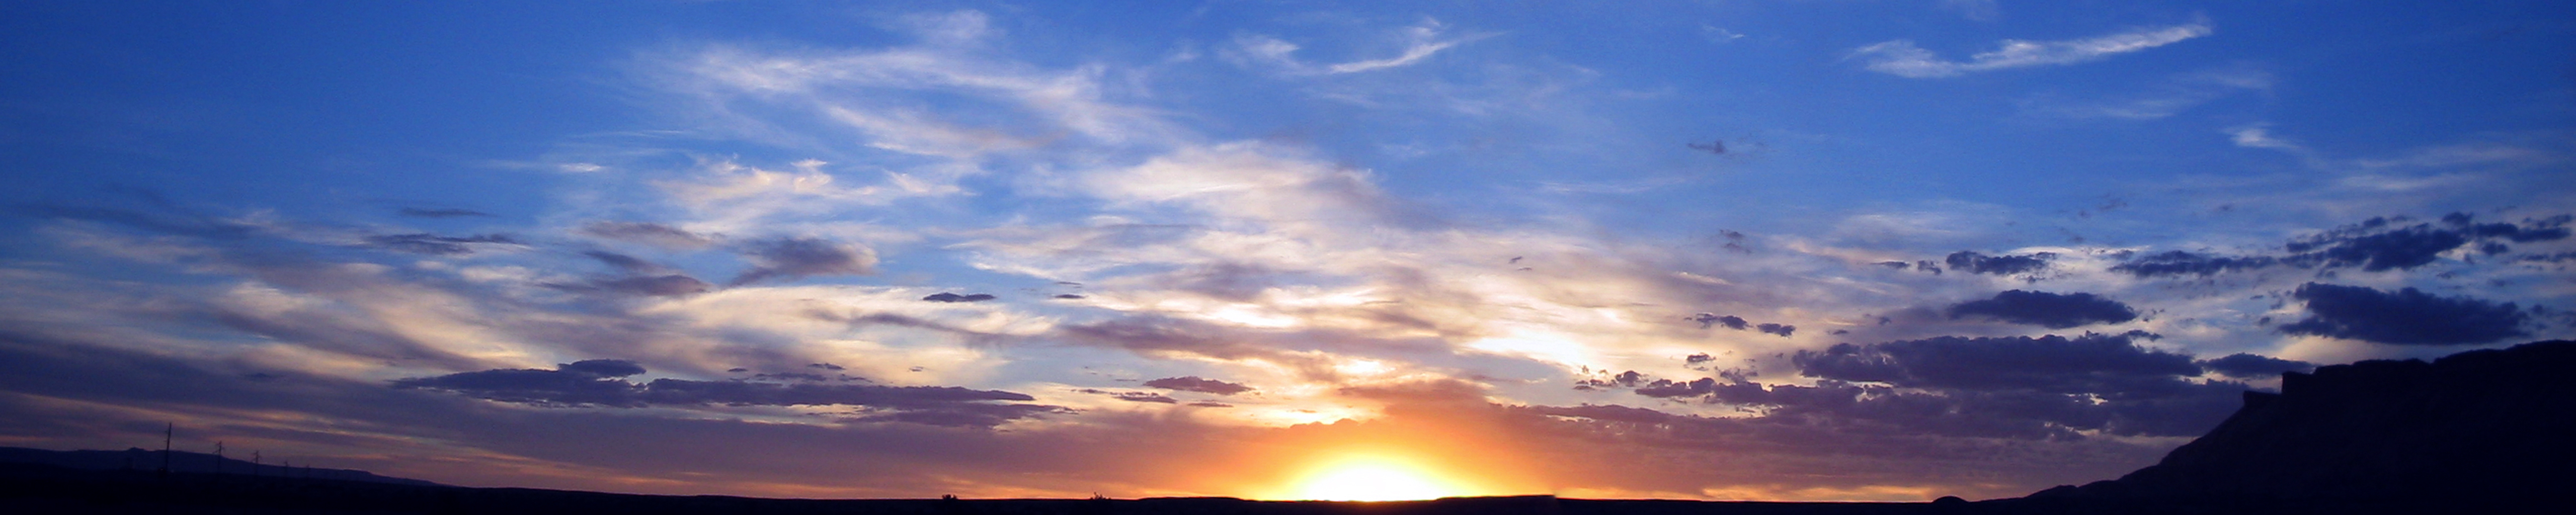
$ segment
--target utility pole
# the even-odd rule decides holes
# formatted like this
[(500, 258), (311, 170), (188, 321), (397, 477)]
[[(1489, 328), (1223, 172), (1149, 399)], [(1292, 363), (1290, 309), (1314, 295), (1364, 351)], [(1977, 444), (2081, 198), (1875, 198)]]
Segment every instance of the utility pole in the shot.
[(254, 450), (254, 465), (251, 471), (251, 475), (257, 477), (259, 473), (259, 469), (262, 459), (260, 451)]
[(224, 454), (225, 447), (222, 441), (217, 441), (215, 447), (214, 472), (221, 475), (225, 459)]
[(165, 444), (162, 452), (163, 462), (157, 471), (157, 475), (165, 479), (170, 472), (171, 462), (171, 444), (175, 429), (175, 423), (165, 423)]

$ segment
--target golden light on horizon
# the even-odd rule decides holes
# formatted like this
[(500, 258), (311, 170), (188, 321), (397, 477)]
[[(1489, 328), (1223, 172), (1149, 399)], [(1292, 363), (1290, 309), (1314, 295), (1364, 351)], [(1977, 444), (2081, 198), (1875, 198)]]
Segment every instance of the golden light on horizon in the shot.
[(1398, 460), (1375, 457), (1354, 457), (1328, 463), (1313, 470), (1297, 480), (1280, 498), (1297, 500), (1374, 501), (1423, 500), (1445, 497), (1479, 495), (1475, 491), (1424, 467)]

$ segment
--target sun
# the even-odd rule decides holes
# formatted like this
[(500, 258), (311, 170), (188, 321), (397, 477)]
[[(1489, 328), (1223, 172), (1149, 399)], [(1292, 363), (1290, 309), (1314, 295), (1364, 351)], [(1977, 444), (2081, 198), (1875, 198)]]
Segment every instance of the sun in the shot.
[(1303, 478), (1287, 497), (1297, 499), (1345, 501), (1385, 501), (1433, 499), (1468, 494), (1460, 488), (1412, 465), (1387, 460), (1355, 459), (1328, 465)]

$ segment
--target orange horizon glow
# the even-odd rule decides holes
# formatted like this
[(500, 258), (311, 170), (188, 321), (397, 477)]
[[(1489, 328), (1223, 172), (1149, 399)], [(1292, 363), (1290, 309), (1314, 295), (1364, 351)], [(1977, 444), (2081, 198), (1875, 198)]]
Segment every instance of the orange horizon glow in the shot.
[(1356, 457), (1339, 460), (1317, 468), (1300, 477), (1284, 496), (1289, 500), (1375, 501), (1423, 500), (1474, 494), (1437, 472), (1403, 461), (1371, 457)]
[(1312, 462), (1273, 490), (1253, 497), (1265, 500), (1360, 501), (1394, 501), (1425, 500), (1452, 497), (1511, 495), (1506, 491), (1470, 474), (1463, 474), (1414, 457), (1393, 453), (1351, 452), (1334, 455)]

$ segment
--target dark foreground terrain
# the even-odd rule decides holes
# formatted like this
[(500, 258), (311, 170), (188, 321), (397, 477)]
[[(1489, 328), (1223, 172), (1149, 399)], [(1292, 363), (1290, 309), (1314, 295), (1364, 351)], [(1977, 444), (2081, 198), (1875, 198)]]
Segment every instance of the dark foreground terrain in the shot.
[(1562, 499), (1544, 496), (1468, 498), (1383, 503), (1251, 501), (1225, 498), (946, 500), (813, 500), (702, 496), (657, 496), (509, 488), (456, 487), (347, 470), (269, 470), (254, 476), (248, 463), (183, 452), (168, 474), (134, 467), (158, 467), (158, 454), (147, 451), (0, 451), (0, 514), (101, 513), (172, 514), (663, 514), (1233, 514), (1260, 515), (1605, 514), (2024, 514), (2055, 513), (2148, 514), (2227, 513), (2576, 513), (2576, 380), (2576, 342), (2552, 341), (2457, 354), (2434, 361), (2371, 361), (2286, 375), (2281, 394), (2248, 393), (2244, 407), (2208, 434), (2172, 452), (2162, 462), (2114, 480), (2048, 489), (2027, 497), (1969, 502), (1952, 498), (1926, 503), (1788, 503)]

